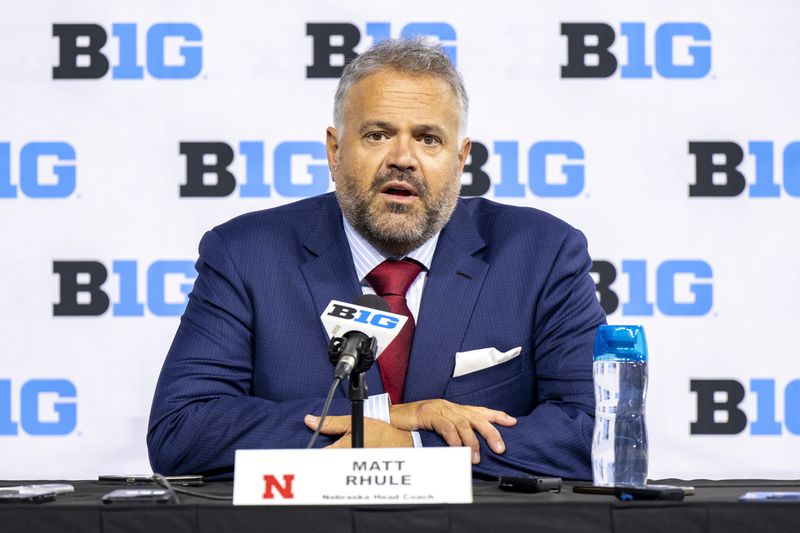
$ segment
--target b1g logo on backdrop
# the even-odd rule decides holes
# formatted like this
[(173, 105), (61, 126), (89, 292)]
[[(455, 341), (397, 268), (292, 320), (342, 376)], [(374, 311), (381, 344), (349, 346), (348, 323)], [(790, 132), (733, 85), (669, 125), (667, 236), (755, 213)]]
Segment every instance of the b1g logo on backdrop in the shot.
[[(109, 270), (102, 262), (89, 260), (75, 261), (53, 260), (53, 273), (59, 275), (59, 302), (53, 305), (53, 316), (101, 316), (111, 307), (113, 316), (134, 317), (145, 316), (145, 306), (154, 316), (180, 316), (186, 307), (188, 294), (197, 275), (191, 260), (158, 260), (148, 265), (144, 277), (146, 302), (140, 301), (138, 288), (139, 264), (136, 260), (116, 260), (112, 262), (111, 270), (118, 280), (118, 293), (112, 295), (103, 286), (109, 278)], [(112, 296), (116, 297), (112, 305)]]
[[(524, 156), (517, 141), (499, 141), (494, 143), (491, 155), (485, 144), (473, 140), (470, 158), (464, 169), (465, 183), (461, 189), (461, 196), (482, 196), (490, 192), (499, 197), (526, 197), (526, 189), (541, 197), (575, 197), (584, 190), (584, 150), (578, 143), (573, 141), (540, 141), (532, 144), (527, 151), (527, 180), (520, 182), (520, 156)], [(273, 183), (267, 183), (265, 176), (265, 143), (258, 141), (243, 141), (238, 143), (238, 155), (244, 159), (244, 177), (238, 191), (241, 197), (269, 197), (274, 194), (286, 197), (309, 197), (327, 192), (331, 184), (324, 143), (317, 141), (288, 141), (280, 143), (273, 149)], [(179, 152), (186, 157), (186, 179), (179, 189), (179, 197), (227, 197), (236, 191), (238, 180), (231, 167), (236, 156), (233, 145), (224, 142), (179, 142)], [(493, 180), (484, 166), (495, 162), (500, 169), (499, 178), (492, 191)]]
[[(622, 305), (622, 316), (653, 316), (656, 308), (662, 314), (668, 316), (704, 316), (712, 309), (713, 300), (712, 267), (704, 260), (664, 260), (658, 265), (650, 265), (644, 260), (622, 260), (621, 265), (622, 272), (627, 275), (627, 284), (620, 287), (624, 282), (617, 283), (618, 269), (612, 262), (604, 260), (594, 260), (591, 271), (595, 280), (597, 295), (603, 310), (609, 315), (617, 311), (620, 306), (618, 291), (627, 289), (628, 299)], [(648, 298), (648, 276), (655, 274), (655, 299)]]
[[(473, 140), (470, 157), (464, 168), (464, 176), (471, 176), (470, 182), (462, 185), (461, 196), (483, 196), (490, 192), (497, 198), (525, 197), (528, 189), (536, 197), (576, 197), (584, 190), (585, 179), (584, 151), (581, 145), (574, 141), (554, 141), (546, 140), (534, 142), (527, 150), (527, 155), (521, 147), (519, 141), (497, 141), (492, 144), (492, 152), (484, 143)], [(492, 179), (485, 168), (490, 163), (500, 168), (498, 178)], [(520, 160), (527, 157), (527, 175), (520, 180), (521, 169)]]
[[(32, 435), (67, 435), (75, 429), (77, 421), (76, 387), (71, 381), (64, 379), (32, 379), (24, 382), (17, 394), (10, 379), (0, 379), (0, 436), (17, 435), (21, 433)], [(18, 406), (18, 420), (12, 410), (14, 405)]]
[[(10, 142), (0, 142), (0, 198), (15, 198), (20, 195), (31, 198), (64, 198), (70, 196), (76, 189), (76, 151), (70, 144), (65, 142), (29, 142), (21, 147), (18, 154), (13, 150)], [(18, 176), (12, 175), (12, 162), (17, 163)]]
[(690, 391), (696, 394), (697, 406), (697, 420), (690, 423), (690, 434), (695, 435), (735, 435), (746, 431), (750, 419), (750, 435), (782, 435), (784, 427), (791, 434), (800, 435), (800, 379), (791, 380), (783, 388), (783, 421), (777, 408), (776, 395), (782, 389), (778, 384), (785, 380), (767, 379), (751, 379), (749, 385), (749, 395), (755, 397), (755, 413), (746, 413), (741, 406), (748, 394), (744, 384), (734, 379), (691, 379), (690, 384)]
[[(712, 61), (711, 48), (711, 31), (703, 23), (671, 22), (660, 24), (653, 33), (643, 22), (624, 22), (620, 24), (619, 34), (624, 37), (627, 44), (627, 56), (623, 55), (617, 47), (612, 51), (617, 35), (611, 24), (599, 23), (561, 23), (561, 35), (567, 38), (567, 63), (561, 67), (561, 78), (610, 78), (619, 69), (621, 78), (645, 79), (654, 77), (653, 69), (662, 78), (701, 79), (710, 73)], [(647, 63), (648, 45), (654, 50), (654, 60), (652, 64)]]
[[(306, 68), (306, 78), (339, 78), (346, 64), (353, 60), (358, 55), (355, 51), (362, 41), (363, 35), (359, 27), (351, 23), (342, 22), (338, 23), (306, 23), (306, 35), (312, 38), (312, 64)], [(442, 44), (443, 50), (448, 56), (453, 64), (456, 65), (456, 33), (452, 25), (442, 22), (414, 22), (406, 24), (397, 35), (393, 33), (390, 22), (366, 22), (364, 32), (371, 40), (371, 45), (393, 37), (410, 38), (419, 36), (434, 37)]]
[[(111, 27), (111, 36), (118, 41), (118, 57), (109, 57), (108, 48), (104, 49), (109, 39), (108, 32), (99, 24), (53, 24), (53, 37), (58, 38), (59, 64), (52, 69), (53, 79), (99, 79), (105, 76), (110, 68), (112, 79), (144, 79), (146, 69), (150, 77), (157, 79), (189, 79), (197, 77), (202, 69), (202, 31), (193, 23), (156, 23), (145, 30), (134, 23), (113, 23)], [(144, 41), (145, 59), (138, 57), (138, 41), (141, 37)]]
[[(773, 141), (751, 141), (747, 144), (748, 152), (752, 157), (755, 169), (754, 182), (747, 186), (748, 179), (739, 168), (745, 159), (743, 147), (735, 142), (723, 141), (689, 141), (689, 153), (695, 156), (695, 183), (689, 186), (689, 197), (738, 197), (747, 190), (747, 196), (755, 198), (777, 198), (782, 196), (782, 189), (775, 172), (776, 149)], [(789, 196), (800, 197), (800, 141), (795, 141), (786, 145), (782, 153), (782, 180), (783, 190)]]
[[(244, 179), (239, 189), (240, 197), (269, 197), (274, 194), (286, 197), (309, 197), (327, 192), (331, 182), (324, 143), (315, 141), (288, 141), (279, 143), (272, 151), (273, 171), (273, 183), (266, 183), (265, 175), (265, 143), (261, 141), (243, 141), (238, 143), (238, 154), (244, 159)], [(226, 142), (179, 142), (179, 152), (186, 157), (186, 181), (179, 188), (179, 197), (229, 197), (237, 189), (237, 178), (230, 168), (235, 158), (234, 148)]]

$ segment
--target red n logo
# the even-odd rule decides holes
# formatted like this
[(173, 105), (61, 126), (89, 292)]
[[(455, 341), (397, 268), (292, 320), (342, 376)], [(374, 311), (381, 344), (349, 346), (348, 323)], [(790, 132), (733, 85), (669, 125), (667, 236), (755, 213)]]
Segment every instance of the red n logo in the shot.
[(274, 499), (273, 488), (277, 490), (284, 499), (293, 499), (294, 495), (292, 489), (293, 480), (295, 476), (292, 474), (287, 474), (283, 475), (283, 484), (281, 484), (275, 476), (270, 474), (262, 476), (265, 482), (265, 491), (263, 495), (263, 499)]

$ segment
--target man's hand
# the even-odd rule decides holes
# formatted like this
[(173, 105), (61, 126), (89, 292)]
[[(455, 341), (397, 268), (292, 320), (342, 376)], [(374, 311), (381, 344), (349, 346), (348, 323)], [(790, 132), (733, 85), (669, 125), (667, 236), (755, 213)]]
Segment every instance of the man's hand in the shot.
[[(364, 446), (368, 448), (413, 447), (413, 440), (410, 432), (397, 428), (380, 420), (364, 417)], [(351, 448), (351, 416), (331, 416), (326, 418), (320, 434), (333, 435), (343, 435), (337, 441), (326, 447), (331, 448)], [(318, 417), (311, 415), (306, 415), (304, 422), (311, 430), (315, 430), (318, 423)]]
[(492, 425), (512, 426), (516, 424), (516, 419), (503, 412), (482, 407), (460, 405), (441, 399), (435, 399), (395, 405), (390, 406), (390, 419), (393, 426), (404, 430), (411, 431), (420, 429), (434, 431), (443, 437), (449, 446), (469, 446), (472, 450), (472, 463), (480, 463), (479, 442), (475, 434), (476, 430), (484, 438), (492, 451), (502, 454), (505, 450), (505, 445), (498, 430)]

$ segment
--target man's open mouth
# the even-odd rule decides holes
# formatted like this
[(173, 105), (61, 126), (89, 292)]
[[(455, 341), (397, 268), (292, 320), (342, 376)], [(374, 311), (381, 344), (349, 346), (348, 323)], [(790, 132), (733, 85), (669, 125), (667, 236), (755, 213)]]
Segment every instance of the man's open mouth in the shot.
[(391, 182), (385, 186), (381, 189), (381, 193), (388, 195), (399, 197), (416, 197), (417, 193), (413, 187), (409, 184), (405, 183)]

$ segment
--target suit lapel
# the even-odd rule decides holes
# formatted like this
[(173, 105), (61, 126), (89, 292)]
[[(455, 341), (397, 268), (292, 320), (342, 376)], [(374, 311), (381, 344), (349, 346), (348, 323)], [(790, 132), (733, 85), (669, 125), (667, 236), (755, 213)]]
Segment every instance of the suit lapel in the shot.
[[(343, 227), (340, 211), (334, 195), (330, 194), (325, 200), (325, 204), (320, 211), (316, 224), (304, 241), (305, 248), (311, 253), (311, 257), (300, 266), (316, 309), (316, 316), (320, 317), (331, 300), (351, 302), (363, 293), (356, 273), (349, 245)], [(366, 375), (368, 388), (371, 394), (384, 393), (377, 363)], [(320, 353), (327, 357), (327, 347), (321, 347)], [(317, 325), (325, 331), (320, 320)], [(333, 374), (333, 366), (331, 366), (331, 377)]]
[(450, 221), (441, 233), (425, 285), (411, 352), (404, 396), (405, 402), (429, 398), (441, 398), (452, 376), (456, 353), (460, 348), (475, 305), (489, 267), (488, 263), (472, 255), (486, 246), (466, 208), (460, 201)]

